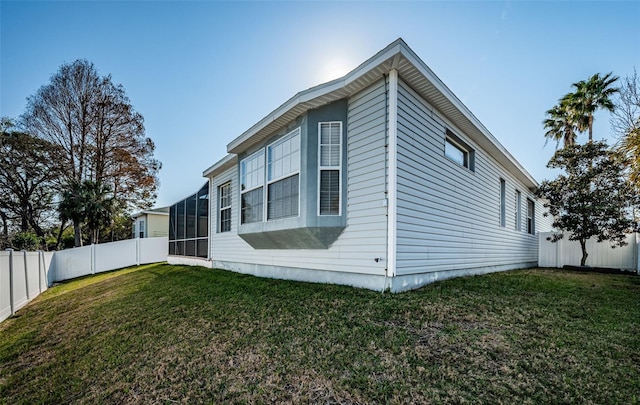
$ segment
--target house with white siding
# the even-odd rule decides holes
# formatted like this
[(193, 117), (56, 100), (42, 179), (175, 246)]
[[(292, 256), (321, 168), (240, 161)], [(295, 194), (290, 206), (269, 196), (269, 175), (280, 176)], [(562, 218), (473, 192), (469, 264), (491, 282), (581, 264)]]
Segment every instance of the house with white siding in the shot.
[[(208, 179), (209, 229), (208, 266), (266, 277), (348, 285), (378, 290), (404, 291), (446, 278), (537, 266), (539, 233), (551, 230), (551, 219), (543, 217), (543, 207), (533, 193), (538, 183), (408, 46), (402, 39), (398, 39), (343, 77), (300, 92), (228, 144), (227, 155), (202, 173)], [(194, 262), (172, 247), (169, 263), (188, 263)]]

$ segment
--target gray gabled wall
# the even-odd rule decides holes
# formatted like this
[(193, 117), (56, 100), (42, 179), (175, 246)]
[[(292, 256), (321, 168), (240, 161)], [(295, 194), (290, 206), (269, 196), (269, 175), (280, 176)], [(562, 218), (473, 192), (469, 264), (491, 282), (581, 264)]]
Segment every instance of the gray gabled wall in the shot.
[[(533, 194), (509, 172), (458, 129), (447, 123), (445, 119), (404, 82), (400, 79), (398, 99), (398, 196), (397, 235), (397, 276), (431, 273), (439, 273), (434, 276), (425, 277), (420, 284), (438, 279), (461, 275), (535, 266), (538, 258), (538, 236), (526, 233), (527, 198), (535, 201)], [(475, 150), (475, 166), (473, 171), (461, 166), (444, 155), (445, 133), (447, 128)], [(506, 181), (506, 226), (500, 227), (500, 178)], [(522, 230), (515, 230), (515, 190), (521, 191)], [(542, 217), (542, 203), (536, 201), (536, 231), (548, 230), (548, 220)]]

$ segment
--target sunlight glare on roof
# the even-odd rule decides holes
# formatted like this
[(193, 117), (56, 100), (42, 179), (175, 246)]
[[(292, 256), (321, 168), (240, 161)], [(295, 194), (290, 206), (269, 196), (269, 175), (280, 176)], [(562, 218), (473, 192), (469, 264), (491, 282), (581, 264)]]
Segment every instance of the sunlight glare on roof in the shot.
[(354, 68), (354, 63), (346, 58), (337, 56), (333, 57), (334, 58), (327, 59), (323, 62), (319, 68), (319, 78), (321, 83), (330, 81), (341, 77), (345, 75)]

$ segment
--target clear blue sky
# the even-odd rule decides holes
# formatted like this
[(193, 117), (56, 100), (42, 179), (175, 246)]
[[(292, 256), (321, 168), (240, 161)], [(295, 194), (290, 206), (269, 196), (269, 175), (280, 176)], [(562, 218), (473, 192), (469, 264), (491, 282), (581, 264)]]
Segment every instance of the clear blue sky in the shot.
[[(156, 157), (163, 162), (157, 206), (168, 205), (197, 190), (205, 181), (201, 172), (227, 154), (225, 145), (299, 91), (342, 75), (400, 37), (413, 49), (538, 181), (553, 176), (545, 166), (554, 151), (554, 144), (544, 145), (542, 122), (546, 110), (571, 89), (570, 84), (598, 72), (627, 76), (640, 66), (640, 2), (522, 2), (518, 1), (486, 2), (158, 2), (16, 2), (0, 1), (1, 49), (0, 115), (16, 118), (24, 111), (27, 97), (43, 86), (62, 63), (84, 58), (93, 62), (101, 74), (111, 74), (115, 83), (123, 84), (135, 108), (145, 117), (147, 135), (156, 142)], [(596, 115), (595, 138), (611, 140), (608, 113)]]

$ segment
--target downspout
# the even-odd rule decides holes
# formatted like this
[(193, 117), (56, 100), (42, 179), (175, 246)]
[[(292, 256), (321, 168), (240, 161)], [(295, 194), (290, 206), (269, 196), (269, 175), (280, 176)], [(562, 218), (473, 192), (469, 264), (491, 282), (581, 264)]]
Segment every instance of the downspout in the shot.
[(387, 230), (388, 236), (387, 245), (387, 276), (391, 278), (396, 275), (396, 268), (397, 212), (397, 124), (398, 110), (397, 106), (398, 98), (398, 73), (397, 69), (393, 68), (389, 71), (388, 110), (388, 183), (387, 206)]

